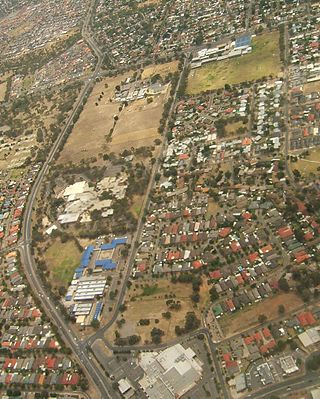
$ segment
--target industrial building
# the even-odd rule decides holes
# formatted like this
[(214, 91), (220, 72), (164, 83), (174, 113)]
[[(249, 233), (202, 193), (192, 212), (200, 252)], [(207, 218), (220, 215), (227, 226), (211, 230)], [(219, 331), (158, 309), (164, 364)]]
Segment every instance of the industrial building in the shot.
[(139, 364), (144, 371), (144, 376), (139, 382), (147, 397), (151, 398), (166, 399), (179, 398), (195, 386), (198, 381), (202, 376), (202, 364), (194, 352), (191, 348), (185, 349), (180, 343), (164, 350), (160, 353), (156, 352), (141, 353)]
[(115, 256), (117, 247), (127, 243), (127, 237), (115, 238), (109, 243), (102, 244), (96, 247), (92, 245), (86, 247), (82, 255), (79, 265), (76, 269), (64, 300), (65, 305), (68, 309), (70, 313), (76, 320), (76, 322), (82, 325), (88, 325), (94, 320), (100, 320), (101, 314), (103, 307), (103, 302), (100, 300), (104, 295), (107, 288), (107, 272), (114, 270), (117, 266), (117, 256)]

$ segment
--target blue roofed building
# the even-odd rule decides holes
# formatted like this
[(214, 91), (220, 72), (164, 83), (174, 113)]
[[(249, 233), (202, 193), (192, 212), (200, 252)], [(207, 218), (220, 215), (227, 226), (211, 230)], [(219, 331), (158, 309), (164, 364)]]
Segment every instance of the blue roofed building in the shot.
[(238, 49), (246, 48), (250, 46), (251, 44), (251, 35), (246, 35), (244, 36), (238, 37), (235, 42), (235, 48)]

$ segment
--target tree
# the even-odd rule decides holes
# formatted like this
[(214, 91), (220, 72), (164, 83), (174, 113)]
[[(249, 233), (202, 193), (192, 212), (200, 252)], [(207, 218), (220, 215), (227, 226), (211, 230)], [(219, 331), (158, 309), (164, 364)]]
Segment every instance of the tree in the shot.
[(282, 291), (287, 292), (289, 292), (290, 288), (287, 280), (283, 277), (281, 277), (278, 282), (279, 287)]
[(285, 313), (285, 306), (282, 304), (281, 303), (278, 307), (278, 312), (281, 316), (282, 315)]
[(262, 324), (267, 321), (267, 316), (263, 314), (260, 314), (258, 317), (258, 321), (261, 325)]
[(98, 329), (100, 327), (100, 323), (97, 319), (93, 319), (91, 323), (91, 325), (93, 328)]
[(159, 344), (161, 341), (161, 337), (165, 334), (163, 333), (165, 332), (160, 329), (154, 327), (151, 331), (151, 335), (152, 341), (154, 344)]

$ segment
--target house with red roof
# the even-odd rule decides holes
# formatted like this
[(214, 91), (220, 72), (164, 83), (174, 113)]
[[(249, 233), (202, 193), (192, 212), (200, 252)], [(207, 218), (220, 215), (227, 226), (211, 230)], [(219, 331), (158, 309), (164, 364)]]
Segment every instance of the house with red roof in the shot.
[(241, 246), (239, 242), (235, 240), (233, 240), (232, 242), (231, 240), (230, 247), (233, 253), (236, 253), (240, 251), (241, 250)]
[(265, 339), (269, 339), (272, 338), (272, 335), (269, 329), (270, 328), (265, 327), (267, 328), (263, 328), (262, 331), (262, 333)]
[(288, 226), (284, 226), (286, 227), (282, 227), (278, 229), (278, 233), (281, 238), (284, 239), (288, 238), (293, 236), (293, 230)]
[(306, 327), (307, 326), (316, 324), (316, 321), (312, 313), (313, 312), (308, 311), (307, 312), (303, 312), (298, 315), (297, 314), (297, 318), (299, 322), (299, 323), (302, 327)]
[(310, 255), (308, 254), (303, 250), (299, 252), (294, 254), (295, 259), (298, 264), (300, 264), (304, 262), (310, 258)]
[(261, 248), (260, 247), (260, 252), (262, 252), (264, 254), (269, 252), (272, 251), (272, 246), (273, 245), (269, 244), (265, 246)]
[(225, 238), (226, 237), (231, 233), (232, 229), (230, 227), (226, 227), (219, 230), (219, 235), (221, 238)]
[(209, 277), (212, 279), (218, 280), (222, 278), (223, 277), (221, 273), (220, 269), (216, 270), (215, 270), (209, 273)]
[(255, 253), (252, 253), (248, 255), (248, 259), (250, 263), (254, 263), (259, 257), (259, 256), (258, 252), (253, 252)]

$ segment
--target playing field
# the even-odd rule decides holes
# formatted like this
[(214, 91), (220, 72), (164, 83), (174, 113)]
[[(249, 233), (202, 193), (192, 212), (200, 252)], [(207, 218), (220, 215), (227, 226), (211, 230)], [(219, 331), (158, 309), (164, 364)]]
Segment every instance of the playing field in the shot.
[(191, 70), (188, 80), (187, 94), (196, 94), (207, 90), (211, 90), (220, 88), (227, 84), (237, 84), (246, 81), (252, 81), (270, 75), (276, 76), (281, 71), (281, 64), (279, 54), (279, 32), (272, 32), (252, 38), (252, 52), (246, 55), (226, 60), (212, 62), (197, 69)]
[(280, 304), (284, 304), (286, 312), (289, 312), (297, 308), (303, 304), (302, 299), (293, 293), (283, 293), (266, 299), (258, 303), (248, 306), (232, 315), (227, 315), (223, 317), (219, 323), (223, 330), (226, 336), (230, 336), (236, 333), (239, 333), (248, 329), (249, 328), (259, 324), (258, 319), (259, 315), (263, 314), (270, 320), (279, 317), (278, 308)]
[(74, 241), (70, 240), (65, 243), (61, 243), (60, 239), (56, 239), (44, 254), (44, 258), (47, 265), (47, 269), (51, 272), (50, 273), (51, 280), (54, 285), (62, 286), (66, 286), (72, 279), (74, 272), (78, 265), (80, 260), (81, 254), (79, 250)]

